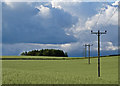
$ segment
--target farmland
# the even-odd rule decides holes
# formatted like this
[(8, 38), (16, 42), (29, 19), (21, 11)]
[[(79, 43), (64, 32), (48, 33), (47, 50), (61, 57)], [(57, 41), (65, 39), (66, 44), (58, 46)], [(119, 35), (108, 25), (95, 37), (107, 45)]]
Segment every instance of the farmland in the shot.
[[(102, 77), (98, 78), (97, 73), (97, 58), (91, 58), (91, 64), (88, 64), (88, 59), (84, 59), (66, 60), (2, 60), (2, 81), (3, 84), (117, 84), (118, 82), (118, 58), (117, 56), (113, 57), (102, 57), (101, 60), (101, 76)], [(18, 56), (13, 56), (15, 57), (10, 56), (13, 58), (21, 58)], [(5, 57), (3, 55), (3, 58), (10, 58), (9, 56)], [(26, 58), (28, 58), (27, 56)]]

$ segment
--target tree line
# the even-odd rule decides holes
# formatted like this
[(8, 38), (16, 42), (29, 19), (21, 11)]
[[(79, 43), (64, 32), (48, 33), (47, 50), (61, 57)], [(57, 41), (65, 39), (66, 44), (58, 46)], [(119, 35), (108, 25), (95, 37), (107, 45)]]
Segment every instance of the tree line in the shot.
[(41, 50), (37, 50), (27, 51), (29, 52), (26, 51), (21, 53), (22, 56), (50, 56), (63, 57), (68, 57), (68, 56), (67, 52), (64, 52), (63, 50), (49, 49), (43, 49)]

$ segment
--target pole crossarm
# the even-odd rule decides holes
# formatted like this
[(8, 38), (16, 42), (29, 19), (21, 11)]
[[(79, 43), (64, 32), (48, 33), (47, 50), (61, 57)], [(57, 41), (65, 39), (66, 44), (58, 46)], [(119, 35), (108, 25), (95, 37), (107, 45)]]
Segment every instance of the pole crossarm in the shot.
[(108, 32), (106, 31), (104, 32), (100, 32), (100, 34), (106, 34)]
[(86, 44), (86, 46), (93, 46), (93, 44)]
[(100, 32), (100, 30), (97, 31), (99, 32), (93, 32), (91, 29), (91, 34), (95, 34), (98, 35), (102, 34), (106, 34), (107, 33), (106, 29), (104, 32)]
[(91, 29), (91, 34), (98, 34), (98, 32), (93, 32)]

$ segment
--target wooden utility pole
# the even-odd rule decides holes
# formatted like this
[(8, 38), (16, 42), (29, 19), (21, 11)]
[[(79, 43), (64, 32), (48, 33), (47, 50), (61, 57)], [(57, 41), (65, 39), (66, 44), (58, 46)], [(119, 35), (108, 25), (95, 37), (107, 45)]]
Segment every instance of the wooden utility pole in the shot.
[(90, 64), (90, 46), (93, 46), (93, 44), (89, 45), (91, 44), (88, 44), (89, 51), (89, 55), (88, 64)]
[(93, 32), (91, 29), (91, 34), (96, 34), (98, 37), (98, 77), (100, 77), (100, 35), (102, 34), (106, 34), (107, 31), (105, 30), (104, 32), (100, 32), (100, 30), (97, 31), (99, 32)]
[(89, 50), (88, 53), (89, 51), (88, 63), (89, 65), (90, 63), (90, 46), (93, 46), (93, 44), (87, 44), (83, 45), (85, 46), (85, 58), (86, 56), (86, 50), (88, 45)]

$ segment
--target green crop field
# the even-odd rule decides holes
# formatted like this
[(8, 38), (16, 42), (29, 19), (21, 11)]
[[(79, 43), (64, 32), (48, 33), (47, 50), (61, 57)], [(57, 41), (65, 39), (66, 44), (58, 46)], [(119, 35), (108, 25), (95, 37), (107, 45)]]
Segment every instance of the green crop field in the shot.
[(98, 78), (97, 73), (97, 58), (91, 58), (91, 64), (88, 64), (88, 60), (86, 59), (67, 60), (2, 60), (2, 81), (3, 84), (118, 84), (118, 57), (102, 57), (101, 60), (101, 76), (102, 77)]
[(43, 58), (48, 59), (46, 58), (53, 59), (51, 58), (55, 59), (53, 58), (58, 59), (65, 59), (63, 58), (68, 59), (84, 59), (86, 57), (68, 57), (70, 58), (66, 57), (57, 57), (45, 56), (4, 56), (0, 57), (1, 58), (18, 58), (16, 59), (23, 58), (34, 58), (32, 59), (37, 58)]

